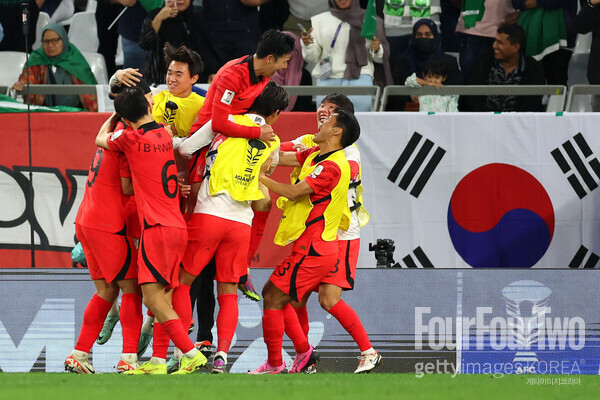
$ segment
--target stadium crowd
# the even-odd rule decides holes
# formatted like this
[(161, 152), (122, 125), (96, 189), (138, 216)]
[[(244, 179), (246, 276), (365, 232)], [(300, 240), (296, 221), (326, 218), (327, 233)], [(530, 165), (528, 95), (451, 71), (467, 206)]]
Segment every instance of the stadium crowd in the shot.
[[(120, 67), (138, 69), (150, 85), (165, 84), (164, 44), (168, 43), (175, 47), (185, 45), (199, 54), (205, 66), (196, 83), (210, 83), (218, 69), (228, 61), (252, 53), (261, 34), (272, 27), (287, 32), (297, 39), (297, 51), (293, 53), (289, 69), (273, 78), (283, 85), (346, 86), (405, 85), (410, 87), (452, 85), (511, 85), (536, 84), (568, 85), (570, 76), (579, 66), (570, 64), (578, 33), (597, 32), (593, 21), (598, 15), (597, 0), (420, 0), (416, 1), (318, 0), (139, 0), (31, 0), (28, 7), (30, 25), (27, 48), (30, 52), (35, 45), (46, 49), (51, 45), (35, 31), (47, 32), (46, 22), (57, 23), (71, 31), (62, 47), (81, 51), (87, 59), (90, 53), (100, 54), (105, 63), (100, 63), (105, 76), (110, 76)], [(441, 99), (436, 96), (411, 96), (390, 101), (386, 110), (461, 111), (537, 111), (543, 109), (541, 96), (522, 101), (513, 96), (493, 96), (486, 98)], [(22, 30), (20, 1), (5, 0), (0, 3), (0, 24), (3, 28), (0, 51), (23, 52), (26, 46)], [(360, 36), (367, 4), (373, 4), (377, 23), (374, 32)], [(54, 80), (55, 59), (46, 62), (52, 72), (30, 83), (80, 83), (82, 79)], [(593, 73), (597, 57), (597, 40), (593, 40), (589, 57), (588, 83), (597, 83)], [(316, 107), (311, 98), (304, 97), (292, 102), (294, 111), (311, 111)], [(369, 111), (371, 107), (370, 96), (352, 96), (357, 111)], [(54, 105), (55, 96), (35, 97), (34, 104)], [(74, 39), (82, 30), (80, 22), (95, 25), (95, 30), (86, 25), (82, 29), (98, 34), (89, 41), (89, 33)], [(426, 78), (425, 66), (428, 61), (438, 65), (430, 80)], [(82, 98), (76, 105), (94, 111), (94, 103)], [(67, 105), (72, 105), (74, 96), (56, 96)], [(515, 24), (521, 27), (497, 32), (504, 24)], [(26, 78), (21, 76), (13, 87), (20, 90)], [(61, 71), (70, 61), (59, 55)], [(77, 14), (93, 14), (93, 18), (77, 18)], [(96, 83), (88, 78), (84, 83)], [(574, 63), (588, 62), (587, 58)]]

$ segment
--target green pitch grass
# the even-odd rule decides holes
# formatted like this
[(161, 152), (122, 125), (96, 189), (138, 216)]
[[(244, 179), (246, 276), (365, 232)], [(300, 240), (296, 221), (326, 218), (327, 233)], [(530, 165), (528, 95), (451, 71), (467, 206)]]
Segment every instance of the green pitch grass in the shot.
[(417, 379), (414, 374), (389, 374), (375, 373), (368, 375), (321, 373), (310, 375), (286, 375), (254, 376), (234, 374), (223, 375), (196, 374), (185, 376), (123, 376), (115, 374), (102, 374), (89, 376), (39, 373), (19, 374), (0, 373), (0, 399), (75, 399), (80, 400), (97, 399), (108, 400), (135, 399), (146, 400), (150, 399), (219, 400), (270, 400), (363, 399), (367, 400), (394, 399), (438, 399), (442, 400), (457, 399), (528, 399), (589, 399), (600, 398), (600, 376), (580, 376), (580, 384), (565, 384), (566, 379), (559, 385), (561, 376), (544, 376), (551, 381), (533, 384), (531, 380), (542, 376), (519, 376), (513, 375), (496, 378), (485, 375), (462, 375), (453, 378), (449, 375), (428, 375)]

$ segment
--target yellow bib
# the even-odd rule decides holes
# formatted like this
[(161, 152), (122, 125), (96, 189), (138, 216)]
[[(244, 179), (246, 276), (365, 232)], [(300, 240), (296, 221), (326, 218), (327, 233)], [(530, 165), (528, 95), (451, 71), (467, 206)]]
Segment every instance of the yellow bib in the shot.
[[(216, 148), (216, 158), (210, 170), (209, 192), (211, 196), (226, 192), (236, 201), (250, 201), (263, 199), (264, 195), (259, 189), (259, 173), (262, 165), (273, 151), (277, 150), (280, 142), (278, 137), (267, 146), (262, 140), (229, 137)], [(246, 115), (236, 115), (232, 117), (236, 124), (247, 126), (259, 126)]]
[[(160, 92), (153, 97), (154, 103), (152, 114), (155, 121), (159, 123), (163, 123), (169, 125), (173, 123), (177, 131), (177, 136), (182, 137), (188, 137), (190, 129), (204, 103), (205, 98), (194, 92), (184, 98), (176, 97), (166, 90)], [(174, 113), (169, 109), (166, 109), (165, 106), (168, 101), (172, 101), (177, 104), (178, 108)]]
[[(312, 173), (323, 161), (332, 161), (341, 169), (341, 176), (336, 186), (330, 193), (331, 199), (322, 216), (325, 222), (325, 226), (321, 236), (324, 241), (332, 241), (336, 239), (338, 229), (348, 230), (351, 215), (347, 200), (348, 184), (350, 177), (350, 168), (342, 150), (335, 152), (317, 164), (311, 165), (312, 160), (319, 155), (319, 151), (314, 151), (305, 161), (300, 172), (299, 180), (302, 180)], [(274, 239), (274, 243), (279, 245), (284, 246), (298, 239), (305, 230), (307, 225), (317, 221), (307, 221), (311, 210), (314, 206), (310, 199), (310, 195), (306, 195), (299, 199), (292, 201), (282, 196), (277, 199), (277, 206), (284, 212)]]

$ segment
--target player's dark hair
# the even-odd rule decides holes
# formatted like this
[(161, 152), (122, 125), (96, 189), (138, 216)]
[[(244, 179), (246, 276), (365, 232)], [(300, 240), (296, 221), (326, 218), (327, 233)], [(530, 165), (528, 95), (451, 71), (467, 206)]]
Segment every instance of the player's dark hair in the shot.
[(342, 109), (351, 113), (354, 113), (354, 106), (351, 100), (345, 95), (341, 93), (331, 93), (324, 98), (321, 102), (321, 104), (326, 103), (331, 103), (337, 106), (338, 109)]
[(338, 109), (336, 112), (336, 122), (334, 126), (337, 127), (342, 128), (343, 132), (341, 140), (341, 144), (344, 148), (353, 144), (359, 138), (360, 134), (360, 126), (353, 113), (351, 113), (343, 109)]
[(448, 77), (448, 72), (449, 66), (447, 62), (445, 62), (442, 58), (438, 57), (430, 57), (426, 62), (423, 68), (423, 76), (429, 75), (436, 76)]
[(506, 34), (508, 37), (509, 42), (513, 45), (518, 43), (520, 46), (520, 52), (524, 54), (526, 43), (526, 33), (524, 29), (519, 25), (515, 23), (516, 24), (506, 24), (502, 25), (497, 29), (497, 33)]
[[(126, 86), (121, 84), (118, 84), (110, 86), (109, 99), (114, 100), (118, 94), (122, 91), (123, 88), (128, 87)], [(151, 90), (149, 85), (146, 80), (142, 78), (138, 78), (139, 82), (135, 83), (135, 86), (141, 88), (145, 94), (151, 93)]]
[(289, 96), (285, 89), (272, 80), (268, 83), (260, 94), (249, 108), (248, 112), (253, 112), (264, 117), (269, 116), (275, 112), (284, 110), (289, 104)]
[(140, 120), (140, 119), (148, 114), (148, 102), (142, 90), (138, 87), (126, 87), (122, 89), (120, 94), (115, 98), (114, 105), (115, 111), (122, 117), (134, 123)]
[(256, 55), (259, 58), (264, 58), (272, 54), (276, 59), (280, 57), (291, 53), (295, 46), (295, 41), (292, 36), (275, 29), (270, 29), (263, 33), (257, 46)]
[(164, 53), (165, 65), (168, 67), (172, 61), (186, 63), (190, 72), (190, 76), (199, 75), (204, 71), (205, 65), (200, 55), (196, 52), (183, 45), (177, 48), (176, 48), (167, 42), (163, 49)]

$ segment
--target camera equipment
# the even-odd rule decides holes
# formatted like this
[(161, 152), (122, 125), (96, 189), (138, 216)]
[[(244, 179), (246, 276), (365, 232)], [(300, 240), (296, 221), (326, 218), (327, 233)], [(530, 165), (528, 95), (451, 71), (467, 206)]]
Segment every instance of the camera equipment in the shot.
[(375, 245), (369, 242), (369, 251), (374, 251), (377, 262), (377, 267), (380, 268), (386, 267), (388, 268), (400, 266), (394, 261), (393, 257), (395, 249), (394, 242), (392, 239), (377, 239)]

